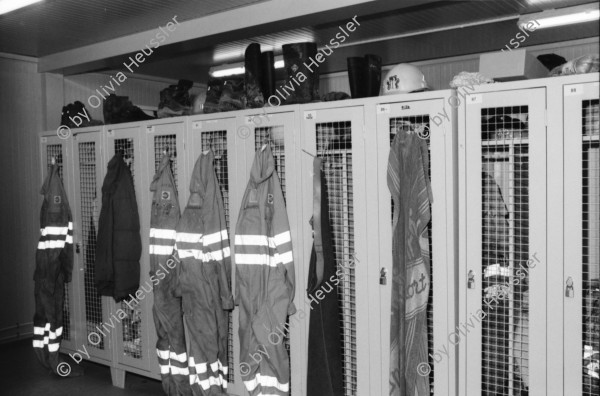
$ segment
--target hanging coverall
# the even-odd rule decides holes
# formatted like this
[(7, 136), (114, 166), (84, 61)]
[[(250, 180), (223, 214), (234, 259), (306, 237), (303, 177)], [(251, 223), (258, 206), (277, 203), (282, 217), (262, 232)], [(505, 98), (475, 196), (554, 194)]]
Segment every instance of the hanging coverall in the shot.
[(191, 395), (189, 380), (188, 359), (186, 353), (181, 298), (174, 295), (174, 289), (176, 278), (172, 257), (176, 234), (176, 228), (180, 218), (180, 209), (176, 187), (170, 165), (170, 156), (165, 152), (149, 189), (153, 192), (150, 226), (149, 256), (150, 260), (150, 279), (155, 286), (153, 291), (154, 297), (153, 313), (157, 337), (157, 350), (163, 389), (168, 396)]
[(200, 155), (194, 167), (190, 185), (191, 194), (177, 229), (176, 242), (176, 249), (179, 260), (179, 284), (183, 302), (184, 320), (187, 331), (186, 341), (189, 358), (188, 362), (190, 374), (189, 379), (194, 396), (213, 396), (226, 394), (228, 367), (229, 310), (233, 309), (233, 298), (230, 287), (231, 277), (231, 255), (223, 202), (213, 163), (215, 158), (211, 149)]
[(404, 130), (398, 130), (391, 146), (388, 165), (387, 183), (394, 202), (393, 231), (393, 243), (392, 247), (393, 263), (390, 369), (390, 396), (415, 395), (421, 396), (430, 394), (429, 377), (421, 375), (418, 369), (422, 363), (428, 364), (427, 305), (430, 287), (430, 267), (428, 229), (428, 224), (431, 218), (430, 204), (433, 200), (428, 175), (428, 151), (426, 142), (415, 133), (410, 133)]
[(316, 157), (313, 163), (313, 215), (312, 222), (314, 234), (314, 241), (310, 261), (308, 284), (307, 292), (310, 297), (320, 290), (325, 296), (315, 306), (311, 306), (309, 333), (307, 385), (307, 396), (340, 396), (344, 395), (341, 349), (341, 339), (340, 316), (337, 286), (340, 281), (333, 251), (333, 240), (329, 218), (328, 197), (326, 185), (321, 168), (322, 158)]
[(44, 367), (59, 375), (63, 376), (80, 374), (81, 370), (73, 365), (61, 367), (62, 362), (59, 357), (59, 350), (63, 328), (64, 284), (71, 281), (73, 265), (73, 227), (71, 211), (63, 185), (59, 175), (59, 165), (52, 164), (40, 192), (44, 197), (40, 215), (41, 233), (36, 252), (36, 266), (34, 276), (35, 312), (34, 316), (33, 343), (35, 354)]
[(283, 337), (269, 337), (285, 327), (286, 317), (295, 313), (296, 309), (293, 302), (295, 282), (291, 237), (287, 215), (279, 179), (275, 167), (274, 160), (270, 146), (266, 144), (256, 152), (247, 188), (244, 195), (236, 229), (235, 246), (236, 279), (238, 287), (235, 304), (240, 306), (239, 320), (240, 354), (240, 367), (243, 379), (250, 396), (263, 395), (272, 395), (285, 396), (289, 394), (289, 357), (283, 342)]

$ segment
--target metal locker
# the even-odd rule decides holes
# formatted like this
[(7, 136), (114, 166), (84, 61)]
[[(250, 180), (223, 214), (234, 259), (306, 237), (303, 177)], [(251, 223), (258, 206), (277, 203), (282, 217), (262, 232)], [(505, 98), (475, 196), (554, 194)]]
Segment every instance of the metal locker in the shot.
[(142, 244), (142, 252), (140, 260), (140, 297), (117, 303), (112, 300), (111, 307), (111, 315), (115, 328), (115, 361), (129, 371), (133, 368), (149, 371), (153, 368), (151, 362), (156, 359), (155, 346), (150, 344), (150, 334), (152, 318), (152, 301), (149, 277), (148, 238), (148, 218), (149, 208), (148, 199), (149, 179), (153, 175), (148, 175), (143, 162), (143, 151), (141, 139), (141, 125), (126, 124), (127, 126), (114, 125), (106, 128), (106, 158), (108, 162), (117, 152), (121, 153), (132, 174), (140, 221), (140, 229)]
[[(247, 111), (237, 118), (236, 131), (238, 138), (246, 140), (245, 147), (246, 151), (247, 165), (243, 171), (244, 178), (241, 183), (241, 197), (242, 197), (249, 178), (249, 174), (255, 154), (266, 142), (270, 144), (275, 161), (275, 168), (279, 177), (286, 206), (292, 239), (293, 251), (296, 272), (295, 277), (296, 284), (294, 300), (297, 306), (304, 298), (304, 280), (301, 276), (300, 247), (298, 236), (299, 214), (297, 210), (299, 190), (297, 183), (299, 173), (297, 168), (295, 139), (298, 135), (298, 126), (296, 122), (297, 113), (293, 112), (298, 106), (286, 106), (287, 112), (280, 109), (265, 109), (258, 115), (254, 109), (254, 114)], [(301, 395), (305, 394), (305, 384), (302, 380), (302, 374), (305, 370), (306, 358), (303, 353), (305, 347), (303, 342), (304, 322), (296, 315), (289, 318), (285, 326), (290, 331), (282, 341), (287, 349), (290, 359), (290, 370), (297, 375), (290, 378), (290, 395), (297, 394)], [(251, 357), (239, 357), (243, 360)]]
[(468, 93), (459, 113), (463, 121), (459, 140), (460, 150), (459, 172), (461, 221), (459, 253), (460, 323), (448, 335), (448, 343), (458, 346), (461, 357), (459, 384), (459, 395), (546, 395), (546, 310), (534, 308), (546, 305), (546, 187), (546, 91), (545, 87), (526, 89), (510, 89), (503, 86), (493, 93), (494, 87), (483, 88), (483, 92)]
[(370, 136), (376, 143), (377, 168), (372, 176), (378, 180), (377, 195), (372, 198), (377, 199), (379, 215), (379, 249), (373, 259), (380, 263), (380, 268), (372, 268), (371, 271), (379, 270), (382, 280), (379, 284), (379, 295), (371, 304), (380, 307), (380, 316), (374, 320), (380, 327), (372, 326), (371, 337), (381, 345), (376, 355), (379, 359), (378, 363), (382, 369), (380, 382), (374, 380), (371, 386), (371, 394), (388, 394), (389, 390), (391, 296), (392, 288), (392, 218), (393, 208), (391, 196), (387, 183), (387, 173), (390, 144), (399, 129), (412, 131), (427, 142), (429, 150), (429, 177), (432, 191), (431, 220), (429, 224), (430, 290), (427, 307), (428, 361), (422, 362), (416, 367), (408, 367), (429, 378), (431, 395), (456, 395), (456, 348), (448, 343), (448, 333), (454, 329), (457, 294), (455, 283), (457, 258), (454, 249), (458, 236), (455, 230), (457, 216), (455, 174), (456, 146), (456, 108), (451, 105), (456, 99), (451, 90), (432, 93), (401, 95), (386, 98), (389, 103), (376, 104), (377, 133)]
[(106, 162), (102, 150), (102, 137), (100, 129), (84, 128), (75, 131), (72, 139), (74, 183), (74, 202), (72, 206), (74, 217), (74, 236), (75, 252), (74, 256), (75, 264), (82, 287), (80, 291), (81, 308), (83, 317), (79, 325), (81, 348), (86, 347), (92, 361), (111, 361), (112, 335), (105, 327), (110, 314), (109, 309), (112, 298), (99, 296), (94, 282), (95, 267), (96, 241), (101, 204), (101, 189), (106, 168)]
[[(172, 170), (178, 194), (180, 206), (184, 208), (189, 192), (186, 186), (189, 179), (187, 175), (186, 165), (187, 157), (185, 150), (185, 119), (181, 118), (169, 118), (171, 119), (153, 120), (142, 123), (141, 127), (142, 143), (147, 161), (143, 164), (146, 170), (145, 175), (145, 181), (140, 187), (145, 191), (141, 192), (147, 197), (142, 205), (144, 209), (140, 209), (140, 219), (142, 224), (141, 235), (143, 242), (142, 246), (148, 246), (150, 215), (150, 202), (149, 187), (153, 177), (158, 168), (162, 157), (165, 153), (170, 156)], [(150, 368), (155, 377), (159, 378), (160, 370), (155, 348), (157, 339), (152, 313), (152, 307), (153, 299), (147, 300), (148, 308), (148, 331), (150, 354)], [(142, 277), (149, 278), (149, 261), (146, 250), (141, 257), (146, 258), (142, 267)]]
[[(42, 182), (48, 174), (48, 167), (52, 164), (52, 158), (59, 167), (59, 173), (66, 191), (73, 216), (75, 215), (74, 210), (73, 188), (72, 181), (72, 159), (70, 151), (70, 143), (68, 136), (60, 137), (53, 130), (53, 133), (43, 133), (40, 137), (41, 162)], [(61, 345), (61, 351), (74, 351), (80, 346), (81, 342), (77, 336), (76, 325), (79, 319), (79, 303), (78, 298), (80, 286), (77, 267), (74, 265), (71, 283), (65, 284), (65, 289), (63, 309), (63, 329)]]
[(564, 315), (563, 323), (564, 329), (564, 394), (588, 396), (597, 395), (600, 391), (599, 366), (600, 356), (600, 178), (599, 113), (599, 83), (587, 83), (565, 84), (563, 88), (564, 118), (564, 251), (562, 279), (563, 283)]
[[(345, 395), (368, 395), (371, 375), (369, 360), (369, 299), (367, 277), (369, 269), (367, 259), (369, 243), (376, 243), (367, 233), (367, 217), (375, 215), (374, 206), (367, 207), (365, 169), (368, 165), (365, 158), (364, 137), (364, 109), (363, 104), (341, 107), (339, 103), (317, 105), (304, 105), (301, 109), (302, 134), (300, 138), (300, 158), (302, 181), (301, 200), (302, 215), (300, 223), (303, 256), (301, 264), (304, 270), (301, 279), (308, 279), (308, 260), (312, 244), (312, 231), (308, 222), (312, 214), (312, 160), (315, 155), (323, 158), (325, 177), (329, 192), (329, 212), (333, 235), (335, 259), (339, 270), (345, 275), (338, 285), (338, 295), (340, 306), (340, 326), (342, 333), (342, 344), (343, 374)], [(297, 301), (297, 308), (305, 313), (307, 326), (310, 313), (310, 302), (304, 294), (302, 299)], [(302, 382), (306, 381), (307, 374), (303, 373)], [(306, 340), (308, 337), (308, 327), (306, 327)]]
[[(211, 148), (215, 155), (214, 165), (217, 178), (219, 182), (225, 211), (225, 218), (229, 235), (231, 242), (241, 198), (240, 192), (242, 183), (237, 178), (236, 170), (238, 161), (244, 150), (238, 147), (235, 126), (235, 119), (231, 117), (225, 118), (221, 114), (219, 118), (208, 116), (197, 116), (189, 118), (187, 131), (188, 173), (191, 176), (196, 161), (202, 152)], [(232, 394), (242, 394), (244, 388), (239, 373), (236, 369), (239, 353), (235, 353), (235, 343), (237, 331), (234, 327), (234, 320), (237, 312), (232, 311), (229, 316), (229, 328), (227, 390)], [(189, 192), (190, 178), (183, 187)], [(232, 279), (235, 274), (234, 267), (232, 261)]]

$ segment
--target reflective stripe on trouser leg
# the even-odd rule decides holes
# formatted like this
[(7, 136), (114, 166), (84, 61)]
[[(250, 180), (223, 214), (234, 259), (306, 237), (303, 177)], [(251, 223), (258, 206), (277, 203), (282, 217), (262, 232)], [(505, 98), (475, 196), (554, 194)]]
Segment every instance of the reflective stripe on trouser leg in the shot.
[(240, 342), (244, 344), (241, 348), (241, 361), (246, 363), (249, 373), (242, 377), (245, 386), (251, 396), (257, 396), (263, 394), (283, 396), (289, 395), (290, 384), (289, 361), (289, 356), (284, 344), (286, 329), (285, 325), (289, 300), (286, 289), (282, 287), (283, 279), (276, 278), (269, 281), (267, 302), (259, 308), (257, 313), (253, 316), (246, 311), (243, 315), (240, 308)]
[[(182, 285), (182, 295), (185, 313), (184, 318), (187, 330), (186, 337), (189, 355), (190, 381), (194, 395), (199, 396), (212, 396), (221, 395), (227, 392), (228, 356), (228, 341), (229, 319), (228, 311), (221, 309), (218, 282), (216, 278), (208, 282), (197, 272), (190, 276), (189, 283)], [(202, 263), (195, 261), (195, 265), (204, 265), (207, 273), (213, 273), (215, 263)]]
[(173, 296), (168, 292), (168, 281), (165, 277), (154, 289), (154, 300), (153, 313), (155, 325), (157, 333), (157, 352), (163, 388), (164, 392), (170, 396), (191, 395), (191, 391), (189, 385), (189, 374), (187, 366), (187, 357), (185, 345), (181, 304), (181, 299)]
[(43, 366), (57, 373), (57, 366), (59, 363), (59, 356), (60, 342), (62, 338), (64, 291), (64, 283), (62, 274), (60, 274), (52, 292), (43, 285), (44, 281), (36, 282), (34, 290), (35, 298), (34, 330), (33, 343), (34, 351), (38, 359)]

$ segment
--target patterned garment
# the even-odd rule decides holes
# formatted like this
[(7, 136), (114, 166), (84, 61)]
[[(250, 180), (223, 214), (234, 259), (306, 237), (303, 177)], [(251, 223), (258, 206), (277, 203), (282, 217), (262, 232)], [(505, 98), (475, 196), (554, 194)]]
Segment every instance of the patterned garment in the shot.
[(429, 245), (427, 226), (431, 218), (430, 205), (433, 200), (428, 175), (428, 154), (426, 142), (414, 134), (400, 129), (393, 141), (389, 157), (387, 182), (394, 202), (393, 237), (393, 270), (390, 373), (390, 396), (417, 395), (430, 395), (429, 376), (421, 376), (417, 370), (420, 363), (428, 362), (427, 304), (430, 286), (430, 268)]

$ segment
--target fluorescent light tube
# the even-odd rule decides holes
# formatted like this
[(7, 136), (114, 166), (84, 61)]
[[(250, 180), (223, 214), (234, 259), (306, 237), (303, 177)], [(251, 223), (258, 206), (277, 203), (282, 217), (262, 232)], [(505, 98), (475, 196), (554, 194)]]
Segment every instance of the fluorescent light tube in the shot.
[(600, 17), (600, 11), (598, 3), (594, 3), (585, 5), (549, 10), (538, 13), (524, 15), (519, 18), (518, 25), (522, 27), (530, 22), (534, 22), (535, 29), (547, 28), (572, 24), (588, 22), (598, 20)]
[[(229, 64), (213, 67), (209, 73), (211, 75), (214, 77), (227, 77), (227, 76), (243, 74), (245, 73), (245, 68), (243, 62), (238, 62), (240, 63)], [(274, 68), (277, 69), (285, 67), (284, 66), (283, 56), (276, 56), (274, 63)]]
[(39, 2), (43, 0), (0, 0), (0, 15), (5, 14), (10, 12), (30, 5)]

